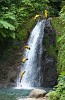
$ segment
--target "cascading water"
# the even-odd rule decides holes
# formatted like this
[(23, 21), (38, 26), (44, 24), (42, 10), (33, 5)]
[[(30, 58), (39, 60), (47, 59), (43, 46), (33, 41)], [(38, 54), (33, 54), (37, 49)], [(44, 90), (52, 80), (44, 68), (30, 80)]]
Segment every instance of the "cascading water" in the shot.
[(37, 23), (33, 30), (32, 31), (29, 38), (27, 46), (28, 45), (31, 49), (30, 50), (26, 49), (24, 54), (24, 58), (28, 58), (28, 59), (24, 64), (23, 63), (21, 67), (21, 71), (24, 70), (25, 70), (25, 74), (24, 74), (20, 84), (19, 80), (20, 80), (18, 77), (17, 82), (17, 87), (23, 86), (21, 87), (23, 88), (27, 88), (36, 87), (40, 87), (41, 86), (40, 77), (41, 63), (42, 49), (42, 42), (44, 34), (45, 21), (43, 20), (39, 22), (37, 22)]

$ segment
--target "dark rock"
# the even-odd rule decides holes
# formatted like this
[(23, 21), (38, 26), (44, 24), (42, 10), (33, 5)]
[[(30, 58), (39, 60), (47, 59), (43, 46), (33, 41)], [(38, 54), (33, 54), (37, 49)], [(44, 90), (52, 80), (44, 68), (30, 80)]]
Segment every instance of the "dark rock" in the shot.
[(57, 72), (56, 68), (57, 70), (56, 62), (57, 64), (57, 58), (56, 60), (57, 54), (57, 53), (55, 49), (56, 47), (56, 43), (55, 38), (56, 40), (56, 35), (54, 30), (51, 25), (50, 20), (51, 19), (47, 19), (45, 25), (45, 31), (44, 29), (45, 32), (43, 40), (43, 51), (41, 65), (42, 66), (41, 69), (40, 74), (41, 72), (40, 82), (41, 80), (41, 86), (48, 87), (52, 87), (57, 84), (57, 79), (58, 77)]

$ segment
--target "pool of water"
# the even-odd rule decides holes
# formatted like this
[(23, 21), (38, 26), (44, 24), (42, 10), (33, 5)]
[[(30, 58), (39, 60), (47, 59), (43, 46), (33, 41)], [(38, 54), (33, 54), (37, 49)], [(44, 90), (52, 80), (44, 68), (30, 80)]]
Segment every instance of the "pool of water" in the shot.
[(8, 88), (0, 88), (0, 100), (20, 100), (22, 97), (22, 100), (25, 100), (23, 99), (27, 98), (31, 91), (29, 88), (29, 90), (27, 89), (20, 89)]
[[(32, 90), (33, 89), (25, 89), (11, 88), (0, 88), (0, 100), (26, 100), (26, 97), (27, 99), (29, 95)], [(43, 89), (47, 91), (48, 92), (53, 89), (51, 88), (41, 88), (39, 89)]]

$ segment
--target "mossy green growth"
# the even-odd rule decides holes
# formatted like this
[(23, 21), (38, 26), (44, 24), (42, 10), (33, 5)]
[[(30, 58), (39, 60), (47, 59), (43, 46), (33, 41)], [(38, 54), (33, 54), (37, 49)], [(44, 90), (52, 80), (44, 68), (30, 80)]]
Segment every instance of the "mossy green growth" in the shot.
[(49, 96), (49, 100), (65, 100), (65, 21), (64, 21), (59, 17), (55, 18), (57, 17), (51, 19), (51, 21), (52, 25), (56, 32), (56, 47), (58, 51), (57, 64), (57, 69), (58, 73), (60, 73), (58, 80), (58, 84), (55, 88), (54, 91), (50, 91)]
[(60, 17), (56, 18), (51, 19), (51, 21), (52, 25), (56, 32), (56, 47), (58, 50), (58, 60), (57, 63), (58, 61), (57, 65), (57, 69), (59, 72), (64, 71), (65, 71), (65, 22), (63, 23)]
[(54, 91), (50, 91), (49, 96), (49, 100), (65, 100), (65, 83), (64, 85), (65, 81), (65, 74), (63, 72), (63, 75), (59, 75), (58, 81), (59, 81), (58, 85), (56, 86)]
[[(55, 43), (53, 44), (51, 42), (53, 36), (52, 36), (52, 33), (48, 35), (48, 34), (45, 34), (45, 37), (44, 37), (44, 45), (45, 45), (45, 50), (44, 51), (46, 51), (47, 55), (50, 55), (51, 57), (56, 59), (57, 58), (56, 47)], [(55, 37), (54, 37), (55, 38)], [(55, 42), (55, 41), (54, 42)]]
[(47, 50), (48, 54), (52, 56), (50, 57), (54, 57), (57, 58), (56, 50), (56, 46), (55, 48), (54, 46), (50, 44), (49, 48)]
[(20, 24), (17, 30), (16, 39), (19, 40), (24, 40), (28, 38), (31, 31), (35, 25), (35, 23), (36, 23), (34, 19), (32, 18), (33, 19), (29, 19), (22, 24)]

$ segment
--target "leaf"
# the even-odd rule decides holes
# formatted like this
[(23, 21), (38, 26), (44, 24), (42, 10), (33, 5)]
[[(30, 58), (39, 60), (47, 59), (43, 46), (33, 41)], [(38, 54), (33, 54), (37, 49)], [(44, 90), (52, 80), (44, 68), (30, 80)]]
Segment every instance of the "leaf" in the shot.
[[(15, 27), (11, 24), (6, 21), (2, 20), (0, 20), (0, 26), (2, 25), (3, 28), (8, 29), (15, 31)], [(1, 28), (2, 27), (0, 27), (0, 28)]]
[(65, 34), (60, 37), (59, 38), (57, 42), (60, 42), (65, 36)]
[(9, 35), (14, 39), (15, 39), (15, 33), (13, 32)]
[(5, 13), (7, 14), (3, 14), (3, 18), (6, 19), (10, 19), (15, 20), (16, 19), (14, 14), (10, 12)]
[(5, 37), (6, 37), (6, 34), (3, 32), (1, 32), (2, 36)]

